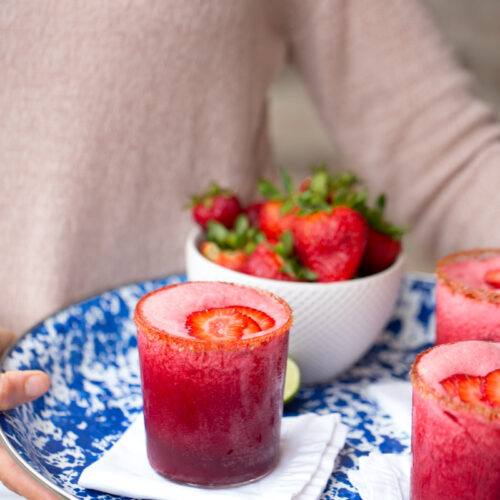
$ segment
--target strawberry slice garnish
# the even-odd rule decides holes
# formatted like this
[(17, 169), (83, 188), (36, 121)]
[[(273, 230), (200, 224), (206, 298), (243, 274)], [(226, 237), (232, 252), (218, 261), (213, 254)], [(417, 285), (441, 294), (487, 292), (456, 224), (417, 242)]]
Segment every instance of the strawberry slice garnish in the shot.
[(491, 286), (496, 288), (500, 288), (500, 269), (494, 269), (487, 271), (484, 276), (484, 278), (485, 282)]
[(256, 322), (261, 330), (265, 330), (271, 328), (275, 325), (275, 320), (264, 312), (250, 307), (242, 306), (232, 306), (232, 309), (236, 310), (236, 311), (249, 317)]
[(492, 406), (500, 406), (500, 369), (497, 369), (487, 374), (484, 378), (483, 392), (484, 399)]
[(213, 341), (217, 342), (240, 339), (244, 335), (260, 332), (260, 328), (257, 322), (250, 317), (237, 311), (234, 307), (224, 307), (222, 308), (212, 308), (193, 312), (187, 317), (185, 325), (189, 334), (201, 340)]
[(461, 381), (467, 379), (467, 375), (463, 374), (455, 374), (440, 381), (440, 383), (450, 397), (458, 396), (458, 386)]
[(461, 401), (471, 404), (478, 405), (484, 405), (484, 400), (482, 390), (483, 381), (483, 377), (479, 376), (474, 376), (466, 375), (464, 379), (460, 380), (458, 383), (458, 395)]

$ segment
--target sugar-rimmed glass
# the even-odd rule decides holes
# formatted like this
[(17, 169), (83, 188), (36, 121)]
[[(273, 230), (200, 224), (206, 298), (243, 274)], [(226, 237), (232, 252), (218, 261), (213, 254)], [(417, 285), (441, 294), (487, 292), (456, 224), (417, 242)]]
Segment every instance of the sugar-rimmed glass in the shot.
[(442, 500), (475, 500), (497, 500), (500, 489), (500, 407), (486, 404), (475, 404), (465, 403), (449, 395), (441, 386), (440, 381), (457, 373), (484, 376), (493, 370), (500, 368), (500, 342), (465, 341), (438, 345), (420, 354), (413, 365), (410, 375), (413, 388), (412, 439), (412, 455), (411, 500), (437, 499)]
[(475, 339), (500, 341), (500, 289), (488, 284), (484, 278), (487, 271), (496, 269), (500, 269), (500, 249), (479, 249), (455, 253), (441, 259), (438, 263), (436, 271), (437, 278), (436, 293), (436, 344), (441, 343)]
[[(175, 481), (202, 486), (223, 486), (248, 482), (268, 474), (275, 466), (279, 457), (279, 440), (283, 401), (283, 392), (288, 344), (288, 334), (292, 321), (292, 313), (285, 301), (269, 292), (225, 283), (210, 283), (196, 282), (174, 285), (152, 292), (141, 299), (137, 306), (134, 319), (137, 327), (148, 454), (149, 461), (156, 471)], [(246, 305), (263, 311), (278, 319), (273, 327), (259, 334), (221, 342), (204, 341), (175, 331), (175, 320), (168, 329), (160, 325), (169, 324), (169, 315), (180, 319), (193, 310), (222, 307), (232, 305)]]

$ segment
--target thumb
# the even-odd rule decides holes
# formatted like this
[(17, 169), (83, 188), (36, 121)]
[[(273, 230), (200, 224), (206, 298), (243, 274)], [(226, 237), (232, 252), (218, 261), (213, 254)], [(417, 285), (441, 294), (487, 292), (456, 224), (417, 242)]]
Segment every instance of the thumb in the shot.
[(35, 370), (28, 370), (26, 371), (12, 371), (0, 374), (0, 411), (14, 408), (20, 405), (33, 400), (44, 394), (50, 388), (50, 379), (48, 375), (41, 371)]

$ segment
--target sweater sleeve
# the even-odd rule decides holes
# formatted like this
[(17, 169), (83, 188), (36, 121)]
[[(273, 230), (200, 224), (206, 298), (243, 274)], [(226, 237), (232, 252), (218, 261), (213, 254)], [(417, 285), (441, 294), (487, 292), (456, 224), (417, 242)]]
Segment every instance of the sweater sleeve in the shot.
[(373, 191), (388, 193), (390, 218), (412, 226), (412, 240), (429, 259), (466, 248), (500, 246), (500, 127), (490, 107), (474, 96), (471, 78), (456, 62), (450, 49), (441, 37), (429, 13), (419, 0), (384, 0), (379, 2), (356, 0), (287, 0), (286, 31), (291, 60), (298, 70), (333, 138), (348, 163), (367, 183)]

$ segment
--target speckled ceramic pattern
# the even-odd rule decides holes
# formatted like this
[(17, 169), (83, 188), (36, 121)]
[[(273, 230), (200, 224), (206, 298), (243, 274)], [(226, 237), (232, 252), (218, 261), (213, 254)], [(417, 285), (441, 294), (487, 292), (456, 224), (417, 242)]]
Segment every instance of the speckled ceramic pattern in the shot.
[[(83, 468), (93, 462), (120, 437), (142, 405), (135, 329), (131, 317), (136, 302), (145, 293), (166, 284), (184, 281), (184, 276), (171, 276), (164, 279), (126, 286), (83, 301), (56, 314), (29, 331), (10, 351), (2, 362), (2, 370), (42, 368), (52, 376), (52, 388), (45, 397), (16, 409), (0, 414), (0, 435), (21, 462), (38, 478), (49, 482), (67, 498), (90, 499), (122, 498), (80, 488), (76, 482)], [(434, 279), (426, 275), (406, 275), (396, 308), (391, 320), (370, 351), (353, 367), (330, 383), (302, 389), (294, 401), (285, 407), (285, 415), (295, 415), (310, 412), (320, 413), (339, 412), (350, 429), (345, 446), (339, 456), (322, 499), (360, 498), (348, 479), (347, 470), (357, 466), (358, 458), (376, 449), (384, 452), (409, 453), (410, 440), (375, 404), (362, 396), (364, 387), (371, 382), (389, 378), (408, 380), (408, 372), (416, 354), (429, 346), (434, 340)]]

